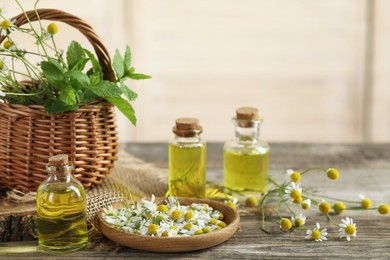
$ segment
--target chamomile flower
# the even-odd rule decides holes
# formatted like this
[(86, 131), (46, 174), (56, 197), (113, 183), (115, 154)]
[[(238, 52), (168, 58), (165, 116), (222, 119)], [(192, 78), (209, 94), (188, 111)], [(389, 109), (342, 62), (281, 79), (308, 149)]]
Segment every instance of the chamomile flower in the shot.
[(317, 242), (321, 242), (328, 239), (327, 238), (326, 236), (328, 235), (327, 230), (328, 229), (324, 229), (320, 230), (320, 224), (318, 223), (316, 223), (316, 227), (312, 230), (307, 230), (306, 233), (306, 239), (312, 239)]
[(296, 183), (297, 181), (298, 183), (301, 178), (301, 174), (300, 173), (295, 171), (291, 169), (288, 169), (287, 171), (287, 175), (291, 180), (291, 181)]
[(301, 212), (300, 214), (296, 216), (292, 216), (291, 219), (292, 224), (296, 227), (300, 227), (304, 225), (306, 220), (306, 218)]
[(338, 170), (333, 168), (329, 168), (326, 172), (327, 173), (327, 177), (332, 180), (335, 180), (339, 178), (339, 174)]
[(11, 20), (2, 18), (0, 22), (0, 34), (1, 36), (5, 36), (10, 32), (16, 29), (14, 24), (16, 21), (16, 19)]
[(253, 207), (258, 206), (258, 198), (257, 200), (256, 196), (252, 196), (254, 195), (246, 197), (245, 204), (247, 206)]
[(343, 223), (339, 224), (339, 237), (341, 238), (346, 237), (347, 241), (351, 241), (351, 237), (356, 237), (357, 230), (356, 227), (356, 223), (353, 222), (352, 218), (346, 217), (346, 219), (342, 219), (341, 222)]
[(340, 214), (346, 209), (346, 205), (343, 202), (339, 201), (335, 203), (333, 207), (335, 215), (336, 214)]
[(232, 208), (234, 208), (238, 207), (239, 203), (238, 204), (238, 199), (234, 197), (232, 200), (229, 200), (225, 201), (225, 204)]
[(118, 209), (109, 208), (104, 210), (102, 216), (106, 223), (115, 227), (127, 233), (139, 235), (165, 237), (189, 236), (193, 235), (213, 232), (223, 228), (227, 225), (221, 218), (222, 213), (206, 204), (198, 204), (194, 203), (189, 206), (180, 205), (179, 201), (172, 197), (167, 197), (165, 206), (155, 204), (153, 195), (150, 201), (144, 199), (132, 205)]
[(290, 203), (293, 202), (295, 201), (293, 200), (297, 200), (302, 197), (301, 196), (302, 188), (298, 187), (300, 186), (300, 183), (298, 183), (292, 182), (291, 184), (286, 187), (285, 192), (284, 199), (288, 200)]
[(18, 49), (16, 44), (12, 41), (9, 40), (5, 41), (3, 45), (5, 49), (9, 50), (10, 51), (16, 51)]
[(302, 201), (301, 205), (302, 209), (309, 209), (311, 206), (311, 201), (310, 199), (306, 199)]
[(331, 207), (330, 203), (324, 200), (322, 200), (318, 207), (320, 212), (321, 212), (325, 214), (326, 214), (330, 213), (331, 209)]
[(371, 200), (363, 195), (361, 194), (360, 193), (359, 197), (361, 200), (361, 204), (362, 208), (368, 209), (366, 208), (371, 208), (372, 204), (373, 204)]
[(285, 218), (282, 218), (280, 222), (280, 229), (283, 231), (289, 231), (292, 227), (292, 223), (289, 219)]
[(378, 207), (378, 212), (383, 215), (386, 215), (390, 213), (390, 206), (388, 204), (382, 203), (384, 204), (380, 204)]

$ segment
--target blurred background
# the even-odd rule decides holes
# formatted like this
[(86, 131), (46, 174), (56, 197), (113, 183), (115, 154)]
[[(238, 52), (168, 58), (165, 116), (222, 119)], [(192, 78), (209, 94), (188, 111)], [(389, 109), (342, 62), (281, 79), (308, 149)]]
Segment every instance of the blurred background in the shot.
[[(390, 0), (281, 0), (277, 1), (259, 0), (67, 0), (58, 1), (41, 0), (38, 6), (42, 8), (56, 8), (75, 14), (91, 24), (103, 40), (112, 55), (117, 47), (123, 53), (126, 43), (132, 48), (133, 62), (136, 71), (152, 75), (154, 79), (129, 83), (140, 96), (134, 104), (138, 119), (137, 127), (133, 126), (118, 112), (120, 142), (166, 142), (173, 137), (171, 129), (176, 118), (184, 116), (198, 117), (204, 129), (203, 137), (208, 141), (225, 141), (234, 135), (231, 119), (235, 114), (235, 109), (241, 106), (253, 106), (258, 108), (263, 119), (261, 138), (273, 142), (390, 142)], [(64, 49), (73, 38), (90, 48), (87, 41), (77, 31), (61, 23), (56, 43)], [(19, 9), (13, 0), (1, 1), (11, 17), (19, 13)], [(32, 9), (34, 1), (20, 1), (26, 9)]]

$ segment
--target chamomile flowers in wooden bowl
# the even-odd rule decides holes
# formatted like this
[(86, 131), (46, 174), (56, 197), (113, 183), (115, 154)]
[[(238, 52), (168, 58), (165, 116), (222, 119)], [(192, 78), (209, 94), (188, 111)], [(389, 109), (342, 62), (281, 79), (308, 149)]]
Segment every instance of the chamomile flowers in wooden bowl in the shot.
[(192, 198), (176, 198), (172, 197), (164, 198), (155, 198), (152, 196), (151, 200), (142, 200), (134, 203), (130, 202), (126, 202), (114, 205), (101, 211), (98, 215), (98, 226), (100, 231), (111, 240), (128, 247), (144, 250), (158, 252), (181, 252), (198, 250), (211, 247), (222, 243), (230, 238), (238, 230), (240, 219), (238, 212), (225, 204), (215, 201)]

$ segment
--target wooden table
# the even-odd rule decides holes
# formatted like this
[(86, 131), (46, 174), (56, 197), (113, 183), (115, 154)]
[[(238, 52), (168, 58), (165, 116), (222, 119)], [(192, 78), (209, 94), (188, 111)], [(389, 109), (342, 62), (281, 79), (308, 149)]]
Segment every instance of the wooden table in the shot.
[[(249, 259), (256, 258), (288, 258), (292, 259), (311, 258), (350, 258), (354, 257), (390, 259), (390, 215), (384, 216), (378, 214), (376, 210), (366, 211), (347, 211), (340, 216), (334, 216), (334, 220), (338, 222), (342, 217), (351, 216), (357, 224), (358, 236), (349, 242), (337, 237), (337, 228), (328, 223), (326, 217), (312, 207), (305, 228), (313, 228), (316, 222), (320, 222), (323, 228), (327, 227), (330, 234), (327, 241), (320, 243), (304, 239), (305, 231), (295, 231), (290, 233), (280, 232), (277, 227), (272, 229), (274, 234), (270, 235), (266, 234), (260, 230), (261, 218), (259, 214), (241, 215), (241, 228), (233, 238), (218, 246), (200, 251), (176, 254), (163, 254), (144, 252), (123, 247), (119, 252), (98, 252), (90, 249), (70, 254), (64, 257), (75, 259), (85, 257), (110, 257), (175, 258), (212, 258), (216, 259), (237, 258)], [(271, 161), (270, 170), (272, 177), (279, 181), (285, 180), (286, 170), (290, 168), (300, 170), (316, 166), (337, 168), (340, 172), (340, 179), (332, 182), (319, 172), (314, 172), (303, 177), (302, 184), (305, 188), (327, 196), (339, 197), (350, 200), (359, 200), (358, 195), (363, 194), (372, 199), (375, 205), (382, 203), (390, 203), (390, 144), (307, 144), (277, 143), (271, 145)], [(136, 156), (162, 167), (167, 167), (167, 144), (126, 144), (126, 150)], [(40, 257), (53, 255), (37, 252), (37, 242), (32, 240), (27, 242), (9, 242), (0, 244), (0, 257)], [(223, 178), (222, 163), (222, 144), (208, 144), (208, 180), (221, 182)]]

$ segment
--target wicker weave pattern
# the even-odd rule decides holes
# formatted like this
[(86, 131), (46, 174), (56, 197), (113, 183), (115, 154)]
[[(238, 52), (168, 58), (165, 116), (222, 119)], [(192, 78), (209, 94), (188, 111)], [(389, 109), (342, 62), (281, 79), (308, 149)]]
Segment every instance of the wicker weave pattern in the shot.
[[(83, 183), (84, 187), (89, 188), (102, 182), (113, 166), (117, 152), (117, 131), (115, 109), (112, 105), (106, 102), (98, 102), (93, 104), (81, 106), (77, 111), (50, 116), (45, 113), (43, 106), (37, 105), (26, 106), (14, 104), (0, 103), (0, 188), (6, 188), (24, 191), (35, 191), (37, 187), (47, 176), (45, 166), (50, 156), (63, 153), (68, 154), (74, 166), (74, 175)], [(90, 26), (80, 19), (72, 15), (58, 10), (42, 9), (37, 10), (41, 19), (54, 20), (65, 22), (78, 29), (86, 36), (93, 46), (100, 62), (106, 79), (111, 80), (115, 79), (110, 63), (110, 58), (106, 49)], [(15, 24), (19, 26), (28, 22), (23, 13), (15, 17), (17, 20)], [(35, 11), (28, 11), (27, 15), (31, 21), (38, 20)], [(0, 37), (0, 44), (5, 38)]]

